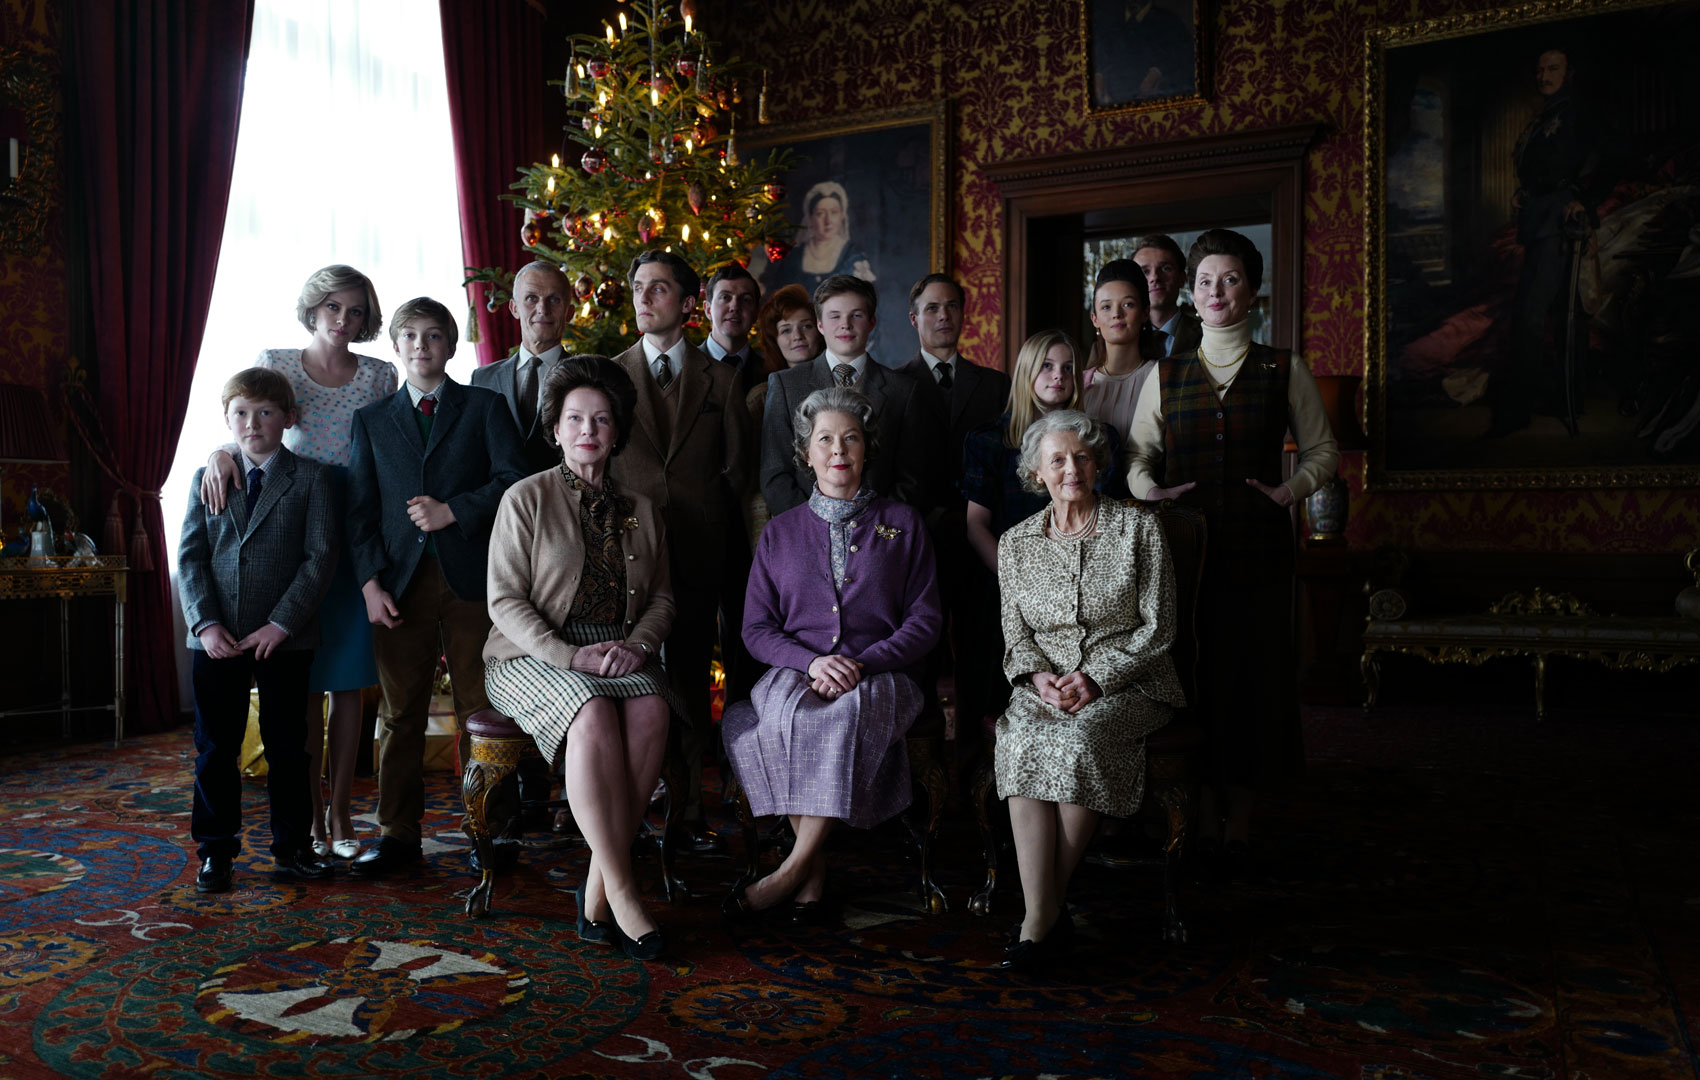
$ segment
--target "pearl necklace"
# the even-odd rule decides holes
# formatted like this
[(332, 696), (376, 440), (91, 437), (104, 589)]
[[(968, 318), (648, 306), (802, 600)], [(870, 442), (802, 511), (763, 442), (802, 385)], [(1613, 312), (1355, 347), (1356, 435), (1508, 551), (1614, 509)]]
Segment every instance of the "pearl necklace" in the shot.
[(1099, 516), (1099, 504), (1095, 503), (1092, 513), (1082, 527), (1072, 532), (1064, 532), (1057, 523), (1056, 514), (1054, 508), (1052, 514), (1052, 533), (1054, 538), (1065, 540), (1075, 540), (1091, 534), (1095, 530)]

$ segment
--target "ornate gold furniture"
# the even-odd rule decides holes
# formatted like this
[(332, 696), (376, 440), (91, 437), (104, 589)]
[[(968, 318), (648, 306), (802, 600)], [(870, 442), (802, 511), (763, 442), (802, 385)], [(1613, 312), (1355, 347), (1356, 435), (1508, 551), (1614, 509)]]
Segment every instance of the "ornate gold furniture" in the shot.
[[(0, 559), (0, 600), (55, 599), (60, 600), (60, 700), (56, 710), (53, 706), (11, 709), (0, 713), (0, 717), (58, 711), (62, 719), (62, 735), (70, 736), (70, 713), (111, 708), (114, 714), (114, 748), (121, 744), (124, 731), (125, 702), (124, 691), (124, 609), (127, 596), (127, 562), (125, 556), (56, 556)], [(113, 700), (111, 705), (75, 706), (71, 705), (71, 654), (69, 624), (70, 601), (75, 598), (111, 596), (114, 602)]]
[(1560, 656), (1598, 662), (1610, 668), (1665, 672), (1682, 665), (1700, 663), (1700, 621), (1673, 617), (1624, 617), (1601, 615), (1571, 595), (1548, 593), (1537, 587), (1530, 595), (1510, 594), (1491, 606), (1486, 614), (1423, 618), (1402, 618), (1402, 603), (1384, 608), (1378, 601), (1382, 594), (1372, 597), (1361, 662), (1366, 689), (1364, 712), (1368, 717), (1378, 698), (1380, 674), (1379, 654), (1388, 652), (1414, 656), (1436, 664), (1461, 663), (1477, 666), (1497, 657), (1526, 656), (1534, 662), (1536, 719), (1544, 719), (1546, 666), (1549, 657)]

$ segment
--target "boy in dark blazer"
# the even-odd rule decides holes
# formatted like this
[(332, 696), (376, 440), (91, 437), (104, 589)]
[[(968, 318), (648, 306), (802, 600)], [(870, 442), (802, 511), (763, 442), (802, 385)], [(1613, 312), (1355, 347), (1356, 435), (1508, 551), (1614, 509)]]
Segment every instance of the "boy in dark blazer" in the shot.
[(331, 876), (331, 866), (311, 854), (310, 798), (305, 722), (308, 674), (319, 638), (316, 613), (336, 566), (337, 538), (329, 482), (316, 462), (294, 456), (282, 443), (283, 432), (296, 421), (295, 395), (287, 377), (270, 370), (250, 367), (226, 382), (221, 399), (248, 483), (222, 514), (213, 514), (200, 500), (201, 469), (194, 476), (179, 547), (179, 592), (193, 656), (196, 762), (191, 827), (202, 863), (196, 879), (197, 892), (225, 892), (231, 888), (233, 858), (241, 848), (241, 784), (237, 759), (246, 731), (251, 683), (260, 691), (260, 729), (266, 748), (273, 855), (276, 873), (314, 881)]
[(362, 581), (383, 695), (378, 758), (380, 842), (357, 857), (351, 871), (362, 876), (379, 876), (419, 862), (424, 798), (422, 773), (427, 719), (438, 655), (446, 657), (458, 719), (489, 707), (484, 690), (482, 652), (491, 624), (486, 608), (487, 546), (497, 508), (507, 487), (530, 473), (509, 406), (498, 392), (454, 383), (444, 372), (457, 343), (456, 324), (445, 306), (426, 297), (400, 305), (389, 329), (406, 381), (397, 394), (358, 410), (353, 419), (348, 522), (357, 580)]

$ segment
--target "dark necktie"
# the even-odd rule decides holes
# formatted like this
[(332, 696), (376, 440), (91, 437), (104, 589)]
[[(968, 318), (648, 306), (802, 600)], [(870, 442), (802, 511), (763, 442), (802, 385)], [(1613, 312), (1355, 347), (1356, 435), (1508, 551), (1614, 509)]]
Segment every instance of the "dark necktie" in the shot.
[(832, 369), (838, 386), (848, 388), (854, 386), (856, 375), (855, 368), (848, 364), (837, 364)]
[(947, 360), (937, 365), (938, 380), (937, 384), (941, 389), (948, 390), (952, 388), (953, 384), (952, 366)]
[(537, 396), (537, 369), (541, 362), (534, 357), (521, 364), (517, 393), (517, 402), (519, 406), (519, 420), (522, 434), (529, 434), (535, 419)]
[(421, 399), (419, 403), (419, 410), (428, 418), (433, 416), (437, 403), (434, 397), (427, 396)]
[(264, 476), (263, 470), (256, 467), (249, 470), (247, 476), (246, 501), (246, 512), (251, 518), (262, 491)]
[(657, 372), (656, 376), (659, 387), (664, 390), (668, 387), (673, 378), (673, 374), (668, 353), (661, 353), (657, 359)]

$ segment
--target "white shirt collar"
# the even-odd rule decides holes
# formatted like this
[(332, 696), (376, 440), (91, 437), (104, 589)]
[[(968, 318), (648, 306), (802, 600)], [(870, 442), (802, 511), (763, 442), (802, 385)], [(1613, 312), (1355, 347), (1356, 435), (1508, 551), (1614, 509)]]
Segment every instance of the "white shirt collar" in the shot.
[[(663, 351), (654, 345), (650, 338), (646, 335), (640, 339), (646, 358), (646, 363), (653, 369)], [(684, 339), (682, 338), (666, 350), (671, 365), (676, 374), (684, 357)]]
[(436, 397), (440, 402), (440, 394), (449, 379), (445, 376), (436, 386), (429, 390), (421, 390), (409, 381), (405, 384), (414, 408), (418, 407), (421, 400), (427, 397)]
[(953, 372), (960, 369), (962, 361), (959, 353), (954, 351), (946, 357), (938, 357), (923, 348), (919, 350), (921, 356), (936, 379), (938, 365), (947, 362), (952, 364)]
[(276, 460), (278, 451), (275, 449), (264, 461), (256, 462), (243, 451), (244, 462), (247, 466), (247, 472), (257, 468), (265, 475), (269, 475), (269, 468)]
[(746, 341), (739, 349), (727, 351), (712, 334), (705, 339), (703, 344), (705, 349), (713, 359), (734, 363), (738, 358), (748, 355), (750, 348)]
[(564, 351), (562, 346), (558, 344), (539, 354), (531, 354), (523, 343), (519, 347), (518, 353), (519, 367), (533, 359), (542, 360), (545, 366), (560, 360)]

